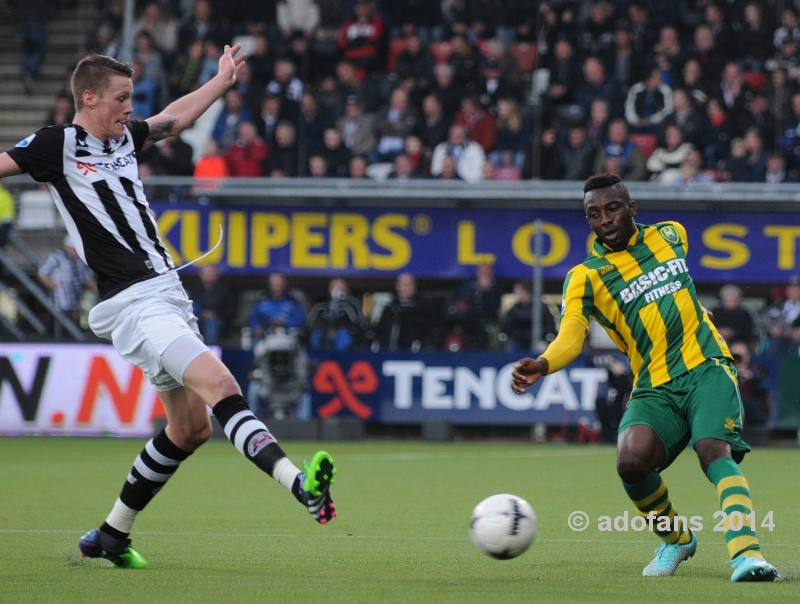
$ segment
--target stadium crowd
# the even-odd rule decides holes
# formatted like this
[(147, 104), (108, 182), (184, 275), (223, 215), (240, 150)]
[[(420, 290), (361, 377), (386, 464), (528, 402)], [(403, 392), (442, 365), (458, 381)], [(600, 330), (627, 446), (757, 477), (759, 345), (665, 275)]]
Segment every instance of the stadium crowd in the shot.
[[(794, 4), (755, 1), (555, 0), (540, 2), (513, 0), (273, 0), (257, 3), (211, 0), (139, 1), (135, 29), (135, 117), (146, 117), (213, 77), (223, 44), (237, 38), (250, 49), (246, 67), (229, 93), (201, 154), (179, 139), (158, 147), (140, 160), (152, 174), (212, 176), (280, 176), (410, 178), (450, 178), (466, 180), (583, 179), (602, 170), (620, 174), (626, 181), (650, 179), (668, 183), (721, 182), (795, 182), (800, 176), (800, 89), (796, 78), (800, 57), (800, 20)], [(121, 54), (122, 0), (107, 0), (82, 49), (114, 56)], [(71, 98), (67, 89), (57, 100), (47, 124), (71, 120)]]

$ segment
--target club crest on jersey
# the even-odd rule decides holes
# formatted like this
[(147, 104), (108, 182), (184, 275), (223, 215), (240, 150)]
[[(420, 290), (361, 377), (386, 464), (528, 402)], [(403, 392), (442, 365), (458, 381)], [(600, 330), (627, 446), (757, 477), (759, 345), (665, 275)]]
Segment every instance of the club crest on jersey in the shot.
[(268, 431), (264, 430), (256, 434), (251, 438), (247, 448), (249, 457), (253, 457), (256, 455), (268, 445), (276, 440), (272, 434)]
[(36, 136), (36, 134), (32, 134), (26, 138), (16, 144), (15, 147), (20, 148), (24, 148), (28, 146), (33, 140)]
[(659, 227), (659, 232), (666, 241), (671, 244), (674, 245), (681, 243), (679, 234), (677, 230), (674, 226), (669, 225)]

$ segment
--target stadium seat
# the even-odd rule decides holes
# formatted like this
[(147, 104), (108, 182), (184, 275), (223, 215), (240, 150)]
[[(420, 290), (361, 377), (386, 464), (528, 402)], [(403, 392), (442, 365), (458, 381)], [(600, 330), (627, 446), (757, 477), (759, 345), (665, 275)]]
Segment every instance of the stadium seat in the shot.
[(657, 138), (654, 134), (644, 133), (635, 133), (630, 135), (630, 140), (639, 147), (642, 152), (645, 161), (649, 158), (658, 146), (658, 142)]
[(524, 73), (529, 73), (533, 71), (535, 67), (537, 58), (537, 49), (535, 44), (524, 42), (511, 44), (510, 51), (517, 62), (519, 70)]
[(391, 72), (395, 71), (399, 54), (401, 54), (406, 47), (406, 42), (404, 38), (396, 38), (391, 41), (389, 49), (389, 54), (387, 64), (387, 70)]
[(762, 89), (766, 82), (766, 76), (764, 72), (758, 71), (742, 71), (742, 77), (747, 84), (753, 89), (757, 91)]
[(441, 41), (439, 42), (434, 42), (430, 44), (430, 48), (435, 58), (437, 63), (443, 63), (448, 60), (452, 52), (452, 45), (446, 41)]

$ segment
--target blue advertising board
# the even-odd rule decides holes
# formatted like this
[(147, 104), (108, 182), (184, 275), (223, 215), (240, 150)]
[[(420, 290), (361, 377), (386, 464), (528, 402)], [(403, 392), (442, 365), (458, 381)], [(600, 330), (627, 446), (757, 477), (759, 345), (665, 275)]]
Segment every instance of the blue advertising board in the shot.
[[(534, 259), (533, 250), (534, 220), (543, 220), (544, 242), (541, 261), (546, 279), (562, 279), (568, 270), (585, 259), (593, 237), (582, 211), (574, 210), (364, 208), (354, 209), (265, 208), (261, 206), (217, 207), (194, 204), (153, 204), (160, 230), (178, 264), (197, 259), (217, 243), (221, 226), (225, 232), (224, 243), (200, 263), (217, 264), (225, 273), (258, 275), (277, 270), (292, 275), (352, 277), (390, 277), (407, 270), (418, 277), (465, 278), (473, 276), (477, 264), (490, 263), (501, 278), (529, 278)], [(694, 280), (710, 282), (785, 282), (798, 268), (797, 240), (800, 236), (800, 215), (793, 213), (772, 213), (661, 211), (640, 210), (636, 219), (645, 225), (672, 219), (686, 226), (690, 248), (688, 262)]]
[(595, 366), (590, 355), (583, 355), (567, 368), (544, 378), (521, 396), (511, 390), (511, 371), (520, 356), (501, 353), (361, 353), (313, 353), (319, 364), (311, 380), (312, 405), (316, 416), (324, 418), (346, 416), (373, 422), (404, 424), (421, 423), (429, 419), (443, 419), (459, 425), (531, 425), (538, 422), (561, 425), (576, 425), (583, 417), (593, 423), (596, 398), (603, 395), (608, 375), (606, 369)]

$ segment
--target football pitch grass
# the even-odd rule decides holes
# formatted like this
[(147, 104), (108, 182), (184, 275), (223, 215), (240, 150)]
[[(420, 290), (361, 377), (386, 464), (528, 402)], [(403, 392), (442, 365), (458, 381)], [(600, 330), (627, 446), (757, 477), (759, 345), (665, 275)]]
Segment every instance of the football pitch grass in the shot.
[[(688, 449), (664, 475), (679, 514), (704, 518), (697, 554), (671, 578), (642, 578), (641, 572), (659, 541), (647, 532), (600, 532), (596, 519), (633, 512), (615, 473), (613, 447), (482, 443), (434, 444), (411, 442), (318, 443), (285, 441), (286, 454), (298, 465), (321, 447), (331, 453), (339, 470), (332, 490), (340, 516), (327, 526), (318, 526), (286, 490), (259, 472), (226, 442), (212, 441), (191, 456), (137, 520), (133, 546), (150, 561), (148, 570), (115, 570), (107, 561), (80, 559), (76, 543), (82, 533), (101, 524), (144, 441), (105, 439), (0, 438), (0, 601), (4, 603), (140, 602), (145, 603), (360, 602), (610, 602), (795, 603), (800, 601), (800, 520), (798, 516), (800, 449), (757, 449), (742, 465), (753, 494), (758, 525), (768, 510), (773, 512), (774, 530), (757, 527), (765, 555), (786, 577), (779, 583), (731, 584), (723, 533), (714, 531), (715, 489), (701, 473), (695, 455)], [(530, 549), (516, 560), (496, 561), (478, 552), (467, 536), (471, 509), (487, 495), (510, 492), (529, 500), (539, 517), (538, 537)], [(583, 532), (573, 532), (566, 523), (570, 512), (586, 511), (592, 524)]]

